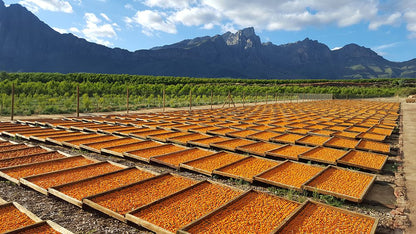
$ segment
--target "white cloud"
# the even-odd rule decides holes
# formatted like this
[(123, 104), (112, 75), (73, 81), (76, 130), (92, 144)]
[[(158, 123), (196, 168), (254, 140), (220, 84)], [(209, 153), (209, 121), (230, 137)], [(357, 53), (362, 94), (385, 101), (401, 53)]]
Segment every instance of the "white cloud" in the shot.
[(210, 8), (187, 8), (176, 12), (171, 16), (169, 18), (171, 21), (177, 23), (181, 23), (186, 26), (198, 26), (203, 25), (203, 27), (209, 29), (213, 27), (215, 25), (219, 25), (221, 20), (221, 15), (216, 11)]
[(104, 13), (100, 13), (101, 17), (105, 19), (106, 21), (111, 22), (111, 19)]
[(132, 10), (137, 10), (132, 6), (134, 5), (127, 3), (129, 4), (125, 4), (124, 7), (125, 9)]
[[(411, 37), (416, 37), (416, 0), (291, 0), (216, 0), (132, 0), (141, 3), (149, 8), (137, 12), (135, 16), (125, 18), (125, 22), (130, 26), (134, 23), (141, 25), (145, 34), (152, 35), (156, 31), (175, 33), (177, 24), (192, 27), (198, 27), (208, 29), (218, 26), (223, 30), (254, 26), (258, 30), (274, 31), (279, 30), (300, 30), (310, 27), (319, 27), (333, 25), (340, 27), (346, 27), (359, 24), (367, 24), (369, 30), (376, 30), (385, 25), (392, 26), (398, 26), (404, 22)], [(130, 4), (126, 4), (125, 8), (130, 10), (134, 7)]]
[(126, 17), (125, 22), (129, 24), (137, 24), (141, 26), (142, 28), (142, 32), (148, 36), (152, 36), (154, 32), (155, 31), (159, 31), (173, 34), (177, 32), (175, 24), (166, 18), (167, 14), (162, 12), (147, 10), (143, 10), (145, 11), (137, 11), (135, 15), (131, 18)]
[(335, 47), (331, 49), (333, 51), (338, 50), (343, 48), (341, 47)]
[(86, 22), (86, 26), (81, 31), (86, 39), (90, 41), (95, 42), (102, 45), (111, 46), (112, 44), (111, 42), (106, 39), (109, 39), (116, 38), (117, 36), (116, 31), (115, 33), (114, 25), (106, 23), (102, 23), (102, 20), (97, 17), (94, 13), (85, 13), (84, 18)]
[(399, 42), (394, 42), (394, 43), (379, 45), (380, 46), (376, 46), (372, 48), (370, 48), (378, 54), (378, 55), (383, 56), (387, 55), (388, 53), (385, 51), (384, 50), (391, 48), (393, 48), (399, 45), (401, 43)]
[(414, 11), (405, 12), (404, 17), (407, 23), (407, 27), (406, 27), (409, 32), (410, 32), (409, 37), (409, 38), (413, 39), (416, 38), (416, 9), (414, 9)]
[(23, 0), (19, 2), (19, 3), (29, 9), (30, 11), (35, 12), (39, 11), (39, 9), (57, 12), (72, 13), (73, 11), (71, 4), (69, 2), (61, 0)]
[(195, 0), (148, 0), (144, 1), (144, 4), (150, 7), (169, 8), (179, 9), (183, 9), (189, 7), (193, 4), (197, 3), (197, 1)]
[(400, 19), (402, 15), (400, 12), (396, 12), (390, 15), (390, 16), (386, 18), (380, 17), (380, 19), (372, 21), (369, 25), (369, 29), (373, 30), (377, 30), (380, 26), (387, 25), (392, 25), (397, 24)]

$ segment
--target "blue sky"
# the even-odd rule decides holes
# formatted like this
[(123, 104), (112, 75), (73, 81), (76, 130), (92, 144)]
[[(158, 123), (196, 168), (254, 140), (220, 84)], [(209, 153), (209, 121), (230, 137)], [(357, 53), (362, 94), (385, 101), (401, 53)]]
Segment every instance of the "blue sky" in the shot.
[(6, 5), (18, 3), (26, 7), (43, 21), (56, 30), (62, 33), (69, 33), (106, 46), (123, 48), (132, 51), (170, 44), (186, 39), (207, 35), (211, 36), (248, 27), (253, 26), (263, 42), (269, 41), (278, 45), (302, 40), (307, 37), (324, 43), (331, 49), (338, 48), (350, 43), (355, 43), (372, 49), (387, 59), (394, 61), (405, 61), (416, 57), (416, 0), (270, 0), (123, 0), (4, 0)]

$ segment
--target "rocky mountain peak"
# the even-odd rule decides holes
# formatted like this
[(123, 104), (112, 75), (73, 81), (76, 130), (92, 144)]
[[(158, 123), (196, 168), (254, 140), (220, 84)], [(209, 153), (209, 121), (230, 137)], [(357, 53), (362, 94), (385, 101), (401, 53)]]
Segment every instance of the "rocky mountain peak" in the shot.
[(242, 47), (245, 49), (253, 48), (257, 48), (262, 45), (261, 44), (260, 38), (256, 35), (253, 27), (249, 27), (242, 30), (240, 30), (235, 33), (228, 32), (222, 35), (222, 36), (224, 40), (228, 46), (237, 46)]

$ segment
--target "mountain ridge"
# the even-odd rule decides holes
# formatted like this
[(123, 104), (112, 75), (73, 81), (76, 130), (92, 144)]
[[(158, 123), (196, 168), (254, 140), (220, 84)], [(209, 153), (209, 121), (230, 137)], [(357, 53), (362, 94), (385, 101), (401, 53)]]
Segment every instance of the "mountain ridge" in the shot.
[(116, 73), (152, 75), (204, 77), (268, 78), (284, 78), (288, 79), (313, 78), (331, 79), (389, 77), (416, 77), (416, 59), (402, 62), (390, 62), (370, 49), (351, 43), (337, 50), (331, 50), (325, 44), (306, 38), (301, 41), (280, 45), (276, 45), (270, 42), (262, 43), (252, 26), (233, 33), (227, 32), (221, 35), (199, 37), (191, 39), (187, 39), (173, 44), (156, 47), (146, 50), (137, 50), (133, 52), (118, 48), (109, 48), (77, 37), (71, 34), (60, 34), (39, 19), (35, 15), (19, 4), (12, 4), (8, 7), (0, 0), (0, 70), (11, 72), (50, 72), (73, 73), (80, 72), (103, 73)]

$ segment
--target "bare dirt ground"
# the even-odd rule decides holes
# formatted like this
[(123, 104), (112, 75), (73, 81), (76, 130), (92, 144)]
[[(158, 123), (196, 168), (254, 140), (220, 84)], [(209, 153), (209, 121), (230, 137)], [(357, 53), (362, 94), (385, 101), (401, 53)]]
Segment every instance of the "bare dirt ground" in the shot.
[(416, 104), (412, 103), (402, 103), (403, 117), (403, 142), (404, 164), (404, 170), (405, 174), (408, 202), (410, 212), (409, 216), (412, 226), (406, 230), (406, 233), (416, 233), (416, 169)]

